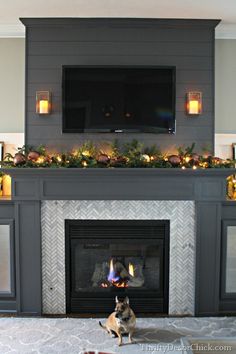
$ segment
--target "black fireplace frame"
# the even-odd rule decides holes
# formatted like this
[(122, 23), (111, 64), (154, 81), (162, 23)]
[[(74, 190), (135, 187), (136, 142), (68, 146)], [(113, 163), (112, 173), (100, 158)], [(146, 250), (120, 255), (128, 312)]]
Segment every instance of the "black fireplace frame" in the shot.
[[(93, 295), (89, 292), (83, 292), (81, 296), (72, 292), (72, 274), (71, 270), (72, 266), (71, 247), (71, 240), (76, 239), (84, 239), (74, 234), (70, 235), (71, 228), (81, 226), (91, 225), (96, 227), (108, 225), (116, 226), (144, 226), (164, 226), (164, 232), (163, 236), (157, 234), (154, 238), (148, 237), (149, 240), (162, 241), (163, 255), (163, 261), (162, 263), (163, 273), (161, 281), (162, 285), (161, 290), (161, 294), (157, 295), (157, 292), (152, 290), (138, 291), (138, 293), (129, 289), (128, 294), (131, 300), (132, 307), (136, 313), (153, 313), (168, 314), (169, 299), (169, 256), (170, 224), (170, 220), (71, 220), (67, 219), (65, 222), (65, 253), (66, 287), (66, 314), (75, 313), (83, 314), (81, 313), (110, 313), (114, 307), (114, 299), (116, 295), (121, 298), (124, 298), (127, 294), (125, 289), (114, 289), (114, 292), (104, 293), (97, 292)], [(105, 236), (96, 238), (96, 240), (104, 240)], [(121, 240), (116, 235), (113, 239)], [(131, 235), (130, 240), (136, 240)]]

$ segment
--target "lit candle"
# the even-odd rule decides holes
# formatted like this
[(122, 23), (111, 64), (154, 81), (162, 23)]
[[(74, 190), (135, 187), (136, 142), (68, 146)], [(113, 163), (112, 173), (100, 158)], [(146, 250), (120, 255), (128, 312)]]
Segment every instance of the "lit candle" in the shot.
[(189, 103), (189, 114), (199, 114), (199, 102), (196, 100), (190, 100)]
[(2, 196), (2, 190), (3, 178), (4, 177), (0, 176), (0, 196)]
[(8, 175), (4, 175), (3, 178), (3, 196), (10, 196), (11, 194), (11, 177)]
[(48, 114), (49, 112), (49, 104), (48, 100), (40, 100), (39, 103), (39, 113), (42, 114)]

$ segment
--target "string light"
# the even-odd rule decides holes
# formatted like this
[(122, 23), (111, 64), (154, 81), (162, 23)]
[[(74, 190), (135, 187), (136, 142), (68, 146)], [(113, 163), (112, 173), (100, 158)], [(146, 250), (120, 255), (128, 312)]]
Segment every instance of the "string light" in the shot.
[(44, 157), (40, 157), (35, 161), (40, 164), (41, 164), (45, 162), (45, 161)]
[[(135, 141), (125, 145), (124, 153), (115, 146), (109, 154), (96, 148), (91, 143), (87, 142), (78, 148), (74, 148), (72, 152), (50, 154), (46, 152), (45, 148), (41, 147), (30, 150), (25, 147), (21, 149), (13, 156), (7, 156), (2, 163), (2, 166), (12, 167), (19, 166), (32, 168), (33, 167), (72, 167), (76, 168), (83, 167), (106, 167), (110, 168), (117, 167), (128, 167), (133, 168), (137, 167), (156, 168), (180, 168), (184, 170), (192, 168), (193, 170), (211, 168), (235, 168), (235, 160), (225, 160), (211, 156), (204, 156), (194, 153), (189, 147), (184, 150), (178, 149), (178, 154), (172, 155), (165, 153), (161, 154), (158, 149), (144, 149), (143, 146)], [(38, 157), (32, 160), (32, 156), (33, 153)]]

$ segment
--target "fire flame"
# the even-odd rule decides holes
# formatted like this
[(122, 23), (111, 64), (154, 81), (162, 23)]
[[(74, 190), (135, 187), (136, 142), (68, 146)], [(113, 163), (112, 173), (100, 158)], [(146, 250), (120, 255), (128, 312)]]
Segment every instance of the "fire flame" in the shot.
[(102, 282), (101, 287), (107, 288), (108, 286), (108, 284), (107, 283), (103, 283)]
[[(128, 287), (128, 283), (127, 280), (123, 280), (117, 273), (115, 270), (114, 264), (114, 260), (112, 259), (110, 260), (109, 269), (109, 273), (107, 277), (107, 281), (109, 282), (105, 282), (101, 283), (101, 287), (106, 288), (110, 286), (114, 286), (120, 288)], [(131, 263), (129, 263), (128, 271), (130, 276), (134, 277), (134, 265)]]
[(129, 263), (129, 273), (133, 278), (134, 276), (134, 265), (131, 263)]
[(116, 283), (112, 282), (112, 284), (118, 288), (121, 288), (128, 287), (128, 284), (127, 283), (123, 281), (124, 282), (114, 282)]
[(120, 278), (119, 276), (116, 276), (116, 271), (115, 273), (113, 259), (111, 259), (110, 264), (110, 266), (109, 273), (107, 278), (109, 282), (118, 282)]

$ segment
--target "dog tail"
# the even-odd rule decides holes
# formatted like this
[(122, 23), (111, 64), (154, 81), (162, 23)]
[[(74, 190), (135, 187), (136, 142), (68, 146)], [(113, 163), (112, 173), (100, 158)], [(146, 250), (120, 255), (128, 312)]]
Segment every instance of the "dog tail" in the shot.
[(107, 329), (99, 320), (99, 324), (104, 330), (108, 330)]

